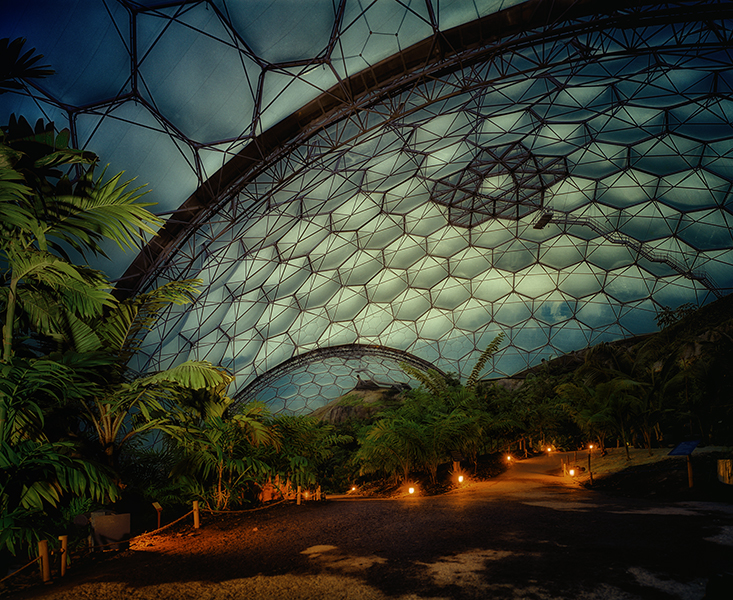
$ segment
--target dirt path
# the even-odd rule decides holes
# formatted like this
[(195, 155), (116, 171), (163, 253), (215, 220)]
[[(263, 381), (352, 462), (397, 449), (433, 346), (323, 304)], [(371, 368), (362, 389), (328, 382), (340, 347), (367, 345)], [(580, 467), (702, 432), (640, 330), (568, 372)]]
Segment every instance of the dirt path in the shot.
[(357, 500), (285, 505), (246, 515), (206, 518), (198, 531), (187, 525), (176, 532), (135, 543), (130, 550), (93, 564), (78, 564), (65, 581), (14, 596), (63, 600), (124, 598), (138, 600), (184, 599), (211, 600), (262, 598), (295, 599), (320, 598), (367, 599), (508, 598), (600, 600), (665, 599), (700, 600), (708, 578), (733, 566), (733, 505), (704, 503), (662, 503), (609, 497), (585, 489), (560, 476), (558, 457), (540, 457), (516, 463), (509, 471), (489, 482), (475, 483), (440, 497), (408, 497), (390, 500)]

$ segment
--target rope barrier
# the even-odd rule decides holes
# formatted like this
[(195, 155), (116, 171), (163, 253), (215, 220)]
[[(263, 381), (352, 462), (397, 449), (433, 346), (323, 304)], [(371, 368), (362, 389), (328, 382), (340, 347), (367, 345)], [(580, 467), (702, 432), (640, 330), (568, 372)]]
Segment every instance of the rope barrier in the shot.
[(0, 579), (0, 583), (1, 583), (13, 576), (19, 573), (28, 567), (32, 565), (41, 560), (41, 559), (40, 555), (19, 569), (5, 576), (4, 578)]
[[(194, 510), (191, 510), (180, 518), (155, 530), (141, 534), (127, 540), (123, 540), (102, 544), (94, 545), (94, 547), (88, 549), (87, 553), (90, 553), (95, 550), (112, 546), (117, 546), (123, 543), (131, 543), (136, 540), (155, 534), (179, 522), (192, 514)], [(28, 567), (40, 561), (43, 557), (39, 556), (22, 567), (0, 579), (0, 584), (24, 570)], [(49, 555), (62, 554), (66, 554), (62, 549), (54, 549), (49, 552)]]
[(192, 514), (193, 514), (194, 510), (192, 510), (182, 516), (178, 519), (161, 527), (149, 532), (145, 532), (134, 537), (129, 540), (129, 542), (148, 536), (153, 535), (164, 530), (181, 521)]
[(282, 503), (288, 501), (288, 498), (284, 498), (279, 501), (274, 503), (250, 509), (236, 510), (228, 510), (224, 511), (220, 510), (215, 510), (207, 508), (201, 509), (207, 512), (213, 514), (237, 514), (253, 512), (263, 510)]
[[(127, 540), (122, 540), (94, 546), (88, 549), (88, 554), (95, 550), (112, 546), (117, 546), (123, 543), (131, 544), (135, 542), (156, 534), (178, 523), (193, 514), (196, 511), (192, 510), (174, 521), (152, 531), (140, 534)], [(248, 513), (258, 511), (272, 507), (288, 501), (286, 497), (279, 501), (256, 508), (233, 511), (222, 511), (205, 508), (203, 510), (211, 514), (235, 514)], [(0, 579), (0, 584), (29, 567), (43, 559), (40, 555), (22, 567)], [(52, 550), (48, 553), (51, 555), (59, 554), (63, 555), (68, 551), (60, 550)]]

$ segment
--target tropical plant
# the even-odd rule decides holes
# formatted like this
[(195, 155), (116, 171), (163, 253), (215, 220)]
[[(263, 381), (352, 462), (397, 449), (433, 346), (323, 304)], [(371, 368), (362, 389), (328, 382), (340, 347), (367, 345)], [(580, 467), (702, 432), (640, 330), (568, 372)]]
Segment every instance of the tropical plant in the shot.
[(423, 439), (424, 432), (419, 423), (396, 414), (380, 419), (367, 429), (359, 440), (359, 447), (353, 457), (353, 461), (358, 464), (361, 474), (380, 474), (394, 478), (396, 482), (408, 479), (411, 471), (422, 465)]
[(607, 437), (615, 431), (613, 418), (610, 412), (610, 406), (601, 399), (594, 388), (581, 384), (566, 382), (555, 388), (560, 400), (559, 407), (565, 411), (578, 426), (587, 439), (596, 440), (602, 453), (605, 453)]
[[(4, 128), (0, 147), (0, 215), (4, 229), (0, 247), (0, 261), (5, 271), (2, 302), (4, 316), (2, 357), (6, 361), (14, 352), (19, 332), (21, 341), (27, 342), (29, 337), (56, 339), (63, 337), (72, 340), (79, 351), (95, 350), (100, 344), (87, 322), (115, 303), (109, 292), (110, 285), (102, 274), (86, 267), (77, 267), (69, 262), (66, 247), (82, 253), (103, 253), (101, 241), (108, 238), (123, 247), (132, 247), (135, 239), (154, 232), (151, 226), (161, 222), (140, 201), (140, 189), (127, 190), (128, 183), (120, 183), (121, 174), (105, 182), (100, 178), (94, 179), (93, 172), (97, 159), (93, 154), (68, 148), (68, 130), (55, 135), (52, 124), (39, 123), (33, 129), (22, 117)], [(72, 165), (86, 168), (74, 182), (58, 168)]]
[(75, 498), (88, 498), (91, 502), (103, 503), (116, 498), (119, 491), (110, 472), (93, 461), (78, 456), (78, 445), (71, 440), (50, 440), (44, 433), (44, 414), (40, 406), (41, 400), (49, 398), (57, 402), (87, 392), (76, 385), (73, 371), (64, 365), (45, 359), (27, 360), (15, 358), (0, 365), (0, 549), (4, 548), (14, 555), (23, 550), (31, 553), (37, 540), (49, 536), (54, 511)]
[(37, 65), (44, 55), (35, 54), (35, 48), (22, 52), (26, 41), (24, 38), (17, 38), (11, 42), (8, 38), (2, 38), (0, 42), (0, 94), (10, 91), (22, 89), (21, 80), (25, 79), (44, 78), (55, 73), (48, 65)]
[(270, 414), (262, 403), (250, 403), (233, 415), (226, 414), (231, 399), (222, 396), (219, 402), (208, 402), (204, 418), (186, 411), (179, 411), (179, 423), (166, 426), (166, 431), (183, 452), (183, 458), (173, 469), (172, 475), (189, 494), (202, 500), (213, 510), (226, 510), (234, 504), (240, 505), (247, 501), (246, 492), (252, 483), (263, 479), (272, 469), (256, 455), (256, 447), (268, 444), (278, 449), (281, 441), (267, 421)]
[(403, 370), (421, 383), (420, 387), (405, 394), (401, 404), (384, 412), (379, 420), (362, 434), (359, 448), (354, 458), (363, 474), (380, 472), (398, 479), (406, 479), (412, 470), (421, 470), (427, 473), (432, 484), (436, 484), (438, 466), (449, 458), (451, 452), (456, 451), (468, 455), (475, 463), (478, 452), (484, 446), (486, 436), (497, 427), (497, 423), (481, 405), (477, 395), (479, 376), (489, 358), (497, 351), (503, 338), (502, 332), (488, 346), (474, 366), (465, 386), (454, 376), (444, 375), (433, 369), (422, 371), (405, 364), (401, 365)]
[[(2, 543), (14, 552), (21, 543), (42, 535), (43, 515), (80, 495), (99, 502), (115, 497), (117, 489), (109, 472), (82, 455), (70, 432), (55, 429), (55, 436), (49, 436), (47, 411), (55, 406), (87, 406), (88, 399), (106, 398), (95, 424), (108, 434), (105, 445), (129, 416), (131, 404), (150, 422), (150, 390), (156, 389), (156, 401), (167, 400), (182, 384), (216, 385), (231, 378), (220, 370), (201, 364), (179, 365), (174, 373), (154, 374), (142, 382), (104, 377), (122, 373), (123, 347), (109, 342), (126, 336), (101, 323), (128, 324), (135, 320), (119, 316), (130, 306), (119, 307), (110, 292), (111, 285), (100, 272), (70, 263), (69, 252), (104, 255), (104, 244), (109, 240), (124, 248), (151, 234), (160, 222), (140, 200), (140, 188), (130, 189), (120, 176), (95, 176), (96, 155), (70, 147), (71, 133), (67, 130), (56, 133), (53, 124), (40, 121), (33, 127), (24, 119), (13, 116), (0, 133), (0, 314), (2, 318), (2, 350), (0, 357), (0, 466), (2, 473), (0, 496), (3, 512)], [(49, 71), (36, 65), (40, 56), (22, 52), (23, 41), (0, 41), (0, 63), (0, 93), (23, 85), (17, 78), (48, 75)], [(126, 416), (120, 418), (120, 405), (127, 407)], [(119, 389), (111, 390), (112, 383), (119, 383)]]
[[(155, 289), (117, 303), (101, 316), (91, 320), (90, 325), (96, 339), (98, 348), (95, 352), (80, 353), (67, 351), (64, 355), (66, 361), (73, 364), (78, 374), (85, 379), (98, 382), (94, 392), (83, 398), (79, 405), (82, 417), (88, 422), (87, 434), (93, 437), (106, 456), (110, 466), (116, 467), (119, 453), (123, 446), (135, 437), (155, 429), (162, 429), (170, 420), (170, 412), (181, 402), (185, 402), (193, 390), (212, 390), (223, 392), (233, 378), (225, 370), (206, 361), (189, 360), (162, 371), (139, 375), (130, 368), (130, 361), (138, 352), (145, 335), (153, 326), (162, 310), (173, 304), (185, 304), (194, 298), (199, 280), (184, 280), (177, 282), (169, 282)], [(71, 345), (74, 351), (72, 340), (66, 340), (66, 346)]]
[(309, 416), (295, 415), (278, 415), (272, 421), (271, 426), (279, 441), (278, 445), (265, 448), (261, 455), (270, 467), (272, 475), (283, 481), (291, 480), (292, 485), (306, 487), (317, 485), (324, 478), (330, 462), (334, 458), (336, 449), (352, 441), (352, 437), (347, 434), (339, 433), (333, 425), (319, 421)]

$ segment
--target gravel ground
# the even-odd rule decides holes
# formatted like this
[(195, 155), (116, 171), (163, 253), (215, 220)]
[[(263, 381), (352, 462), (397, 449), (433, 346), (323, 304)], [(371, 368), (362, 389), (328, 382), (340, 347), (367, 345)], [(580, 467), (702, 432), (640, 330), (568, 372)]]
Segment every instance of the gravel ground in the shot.
[(186, 522), (160, 534), (137, 539), (128, 551), (103, 553), (75, 565), (65, 579), (9, 593), (12, 598), (85, 599), (172, 599), (221, 600), (257, 598), (300, 599), (310, 598), (375, 599), (502, 598), (603, 600), (662, 599), (700, 600), (709, 579), (733, 567), (733, 504), (717, 502), (673, 502), (610, 496), (584, 488), (560, 474), (553, 457), (540, 457), (520, 462), (494, 481), (474, 483), (443, 496), (366, 500), (354, 499), (279, 505), (259, 512), (221, 516), (205, 516), (198, 531)]

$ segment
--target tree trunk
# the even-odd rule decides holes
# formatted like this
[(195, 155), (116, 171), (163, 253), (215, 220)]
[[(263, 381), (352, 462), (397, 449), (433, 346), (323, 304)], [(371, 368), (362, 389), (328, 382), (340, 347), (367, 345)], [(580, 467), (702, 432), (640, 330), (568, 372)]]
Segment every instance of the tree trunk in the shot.
[(3, 362), (8, 362), (12, 357), (12, 344), (14, 324), (16, 300), (16, 295), (18, 280), (14, 279), (10, 283), (7, 302), (5, 323), (2, 328), (3, 344), (3, 349), (2, 358)]

